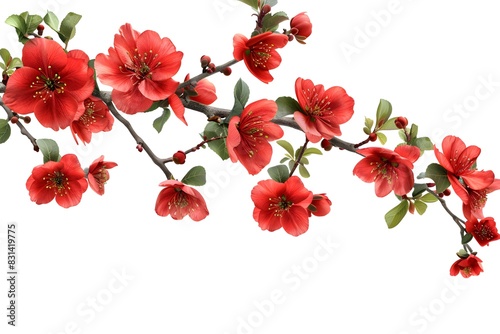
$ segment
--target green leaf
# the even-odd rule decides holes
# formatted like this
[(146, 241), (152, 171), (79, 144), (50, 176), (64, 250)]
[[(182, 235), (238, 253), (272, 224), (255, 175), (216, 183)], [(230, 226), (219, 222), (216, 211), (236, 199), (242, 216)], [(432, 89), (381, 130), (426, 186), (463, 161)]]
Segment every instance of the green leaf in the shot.
[(162, 115), (154, 120), (153, 122), (153, 126), (159, 134), (161, 132), (164, 125), (170, 117), (171, 113), (169, 108), (164, 108), (162, 112)]
[(324, 154), (317, 148), (312, 147), (310, 148), (306, 148), (306, 149), (303, 154), (303, 156), (308, 156), (312, 154), (316, 154), (320, 155)]
[(420, 200), (415, 200), (414, 204), (415, 204), (416, 211), (421, 215), (423, 215), (425, 212), (427, 208), (427, 204)]
[(377, 132), (376, 134), (378, 139), (382, 145), (385, 145), (386, 141), (387, 143), (387, 139), (386, 135), (380, 132)]
[(281, 163), (283, 163), (291, 159), (287, 157), (285, 157), (281, 159), (280, 162)]
[(279, 165), (268, 168), (268, 172), (271, 178), (276, 181), (282, 183), (284, 183), (289, 177), (289, 172), (288, 168), (284, 165)]
[(11, 128), (8, 120), (2, 119), (0, 119), (0, 144), (1, 144), (5, 142), (9, 139), (11, 132)]
[(431, 163), (427, 168), (425, 173), (426, 177), (432, 179), (436, 185), (436, 192), (439, 193), (443, 192), (446, 189), (450, 186), (450, 183), (447, 174), (447, 170), (443, 167), (440, 165), (436, 163)]
[(78, 14), (71, 12), (66, 15), (66, 17), (62, 20), (59, 32), (59, 36), (64, 43), (66, 44), (75, 36), (76, 32), (76, 26), (77, 24), (80, 20), (82, 16)]
[[(365, 116), (365, 123), (364, 123), (366, 128), (368, 128), (368, 131), (372, 131), (371, 130), (373, 126), (374, 122), (372, 119)], [(371, 132), (366, 133), (368, 134)]]
[(390, 229), (395, 227), (399, 224), (406, 214), (408, 210), (408, 202), (407, 200), (403, 200), (395, 207), (388, 212), (386, 213), (385, 218), (387, 225)]
[(376, 129), (377, 129), (387, 122), (387, 121), (391, 115), (392, 111), (392, 106), (390, 102), (386, 100), (382, 99), (380, 99), (376, 114)]
[(13, 14), (6, 19), (5, 23), (15, 28), (24, 34), (27, 32), (27, 27), (26, 22), (22, 16), (21, 15)]
[(43, 21), (43, 18), (41, 16), (37, 15), (27, 15), (25, 19), (27, 30), (27, 32), (31, 33), (32, 32), (37, 29), (38, 25)]
[(192, 168), (191, 168), (183, 178), (181, 181), (182, 182), (187, 185), (200, 186), (204, 185), (206, 182), (206, 172), (204, 167), (200, 166), (196, 166)]
[(399, 130), (395, 124), (395, 119), (396, 121), (397, 117), (394, 117), (389, 119), (378, 129), (381, 130)]
[(253, 8), (253, 9), (258, 10), (258, 0), (239, 0), (239, 1), (248, 5)]
[(416, 124), (412, 124), (410, 130), (410, 137), (412, 141), (416, 139), (418, 134), (418, 126)]
[(277, 0), (262, 0), (261, 5), (262, 6), (266, 4), (270, 5), (271, 7), (275, 6), (278, 2)]
[[(206, 126), (204, 131), (204, 135), (208, 139), (214, 138), (218, 137), (226, 137), (228, 132), (227, 124), (221, 124), (214, 122), (209, 122)], [(229, 158), (229, 155), (227, 150), (226, 141), (227, 140), (224, 138), (208, 142), (209, 148), (213, 150), (217, 154), (221, 157), (222, 160), (225, 160)]]
[(37, 139), (36, 142), (39, 148), (43, 155), (43, 162), (45, 163), (49, 161), (59, 161), (60, 158), (59, 153), (59, 148), (57, 144), (54, 140), (50, 139)]
[(299, 104), (294, 98), (286, 96), (282, 96), (284, 97), (279, 97), (276, 101), (277, 107), (278, 105), (278, 110), (276, 114), (276, 118), (280, 118), (294, 113), (296, 111), (302, 111), (302, 109)]
[(48, 11), (46, 15), (44, 16), (43, 20), (50, 28), (56, 32), (59, 32), (59, 20), (55, 14), (53, 12), (49, 11)]
[(279, 140), (275, 142), (282, 147), (293, 157), (294, 153), (294, 151), (293, 147), (288, 141), (284, 140)]
[(12, 58), (9, 51), (7, 49), (3, 48), (1, 48), (0, 51), (0, 56), (2, 59), (4, 64), (5, 64), (7, 67), (10, 62)]
[(421, 151), (429, 150), (433, 150), (434, 147), (432, 141), (427, 137), (423, 137), (419, 138), (415, 138), (411, 143), (413, 146), (417, 146)]
[(416, 197), (422, 193), (427, 189), (427, 185), (426, 184), (422, 184), (416, 183), (414, 185), (414, 189), (412, 193), (412, 197)]
[(275, 31), (279, 28), (279, 24), (289, 19), (286, 13), (281, 11), (273, 14), (269, 13), (265, 15), (262, 21), (262, 24), (263, 32), (270, 31)]
[(309, 163), (309, 161), (306, 157), (302, 156), (301, 160), (300, 158), (300, 163), (304, 165), (308, 165)]
[(234, 104), (232, 109), (228, 116), (225, 119), (225, 123), (229, 123), (230, 120), (233, 116), (241, 114), (249, 98), (250, 92), (249, 86), (240, 78), (235, 85), (233, 92), (234, 98)]
[(462, 238), (461, 242), (462, 244), (466, 244), (470, 242), (473, 238), (473, 235), (469, 233), (466, 233)]
[(426, 203), (433, 203), (439, 200), (433, 195), (434, 194), (428, 193), (424, 195), (419, 199), (422, 201)]
[(299, 171), (300, 175), (304, 178), (309, 178), (310, 176), (310, 174), (306, 168), (306, 167), (301, 164), (299, 166)]

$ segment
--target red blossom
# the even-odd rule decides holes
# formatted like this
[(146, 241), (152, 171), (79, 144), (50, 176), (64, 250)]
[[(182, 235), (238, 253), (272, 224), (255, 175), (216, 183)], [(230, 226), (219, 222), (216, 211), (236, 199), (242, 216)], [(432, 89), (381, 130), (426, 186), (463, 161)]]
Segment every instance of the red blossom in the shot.
[(312, 31), (312, 25), (308, 16), (304, 11), (292, 18), (290, 22), (291, 32), (295, 37), (298, 42), (305, 45), (305, 40), (311, 35)]
[(128, 23), (120, 27), (120, 34), (116, 34), (114, 40), (114, 47), (108, 48), (109, 55), (101, 54), (96, 55), (95, 66), (98, 77), (102, 83), (112, 87), (112, 98), (118, 109), (129, 114), (147, 111), (155, 101), (163, 100), (174, 94), (179, 83), (172, 79), (181, 66), (182, 52), (177, 51), (170, 39), (160, 37), (156, 32), (149, 30), (139, 33), (133, 29)]
[(461, 258), (453, 263), (450, 269), (450, 276), (457, 276), (459, 272), (465, 279), (471, 276), (477, 276), (483, 271), (482, 264), (482, 260), (473, 254), (470, 254), (466, 259)]
[(440, 165), (447, 170), (447, 175), (452, 187), (456, 194), (460, 197), (464, 204), (468, 204), (469, 198), (466, 186), (473, 190), (478, 190), (485, 189), (493, 183), (495, 174), (491, 171), (479, 171), (473, 167), (481, 151), (479, 147), (473, 145), (467, 147), (460, 138), (453, 136), (446, 136), (443, 140), (442, 144), (443, 154), (434, 146), (435, 155)]
[(88, 181), (91, 188), (93, 190), (99, 195), (103, 195), (105, 190), (104, 187), (105, 183), (109, 180), (109, 174), (108, 170), (117, 166), (118, 165), (114, 162), (103, 161), (105, 156), (100, 156), (99, 158), (93, 161), (89, 168), (88, 173)]
[(418, 158), (420, 154), (420, 150), (416, 146), (400, 145), (393, 151), (383, 148), (376, 148), (378, 147), (360, 149), (356, 151), (366, 157), (358, 162), (354, 168), (353, 173), (363, 181), (368, 183), (375, 182), (375, 192), (378, 197), (383, 197), (387, 195), (392, 191), (397, 195), (401, 196), (407, 194), (413, 187), (414, 183), (413, 164)]
[(481, 246), (489, 245), (489, 242), (494, 241), (500, 239), (500, 235), (497, 229), (495, 220), (491, 217), (487, 217), (480, 220), (481, 221), (475, 220), (471, 220), (467, 221), (465, 226), (467, 232), (471, 234)]
[(308, 210), (309, 216), (310, 218), (311, 214), (317, 216), (325, 216), (330, 212), (332, 203), (330, 199), (327, 197), (325, 193), (321, 193), (323, 194), (315, 194), (314, 193), (312, 203), (309, 205)]
[(83, 51), (73, 50), (68, 53), (55, 41), (43, 38), (35, 38), (25, 43), (22, 52), (23, 67), (15, 71), (9, 79), (3, 99), (6, 105), (19, 114), (25, 115), (33, 112), (41, 125), (56, 130), (63, 129), (70, 125), (73, 120), (78, 117), (81, 103), (90, 96), (94, 88), (93, 71), (88, 65), (88, 57)]
[(487, 195), (492, 192), (500, 189), (500, 179), (495, 179), (493, 183), (489, 186), (484, 189), (474, 190), (466, 186), (465, 189), (466, 189), (468, 198), (466, 202), (463, 202), (462, 206), (464, 215), (467, 220), (481, 219), (484, 218), (483, 213), (483, 209), (486, 204), (487, 200)]
[(182, 183), (182, 182), (174, 180), (168, 180), (161, 183), (159, 185), (165, 187), (158, 195), (155, 208), (156, 213), (161, 216), (165, 216), (170, 215), (175, 220), (183, 219), (187, 214), (193, 221), (199, 221), (205, 218), (209, 213), (205, 201), (200, 193), (195, 189)]
[(83, 111), (78, 119), (73, 121), (71, 124), (71, 130), (74, 138), (78, 145), (77, 135), (84, 143), (90, 143), (92, 135), (92, 133), (97, 133), (102, 131), (106, 132), (111, 130), (114, 122), (114, 118), (110, 112), (106, 104), (100, 99), (91, 95), (80, 105)]
[(71, 207), (80, 203), (83, 193), (87, 190), (88, 184), (85, 178), (85, 174), (77, 158), (74, 154), (66, 154), (58, 162), (50, 161), (42, 165), (35, 167), (32, 172), (26, 183), (27, 190), (29, 191), (30, 199), (38, 204), (45, 204), (51, 202), (55, 197), (57, 204), (65, 208)]
[(263, 168), (269, 164), (272, 154), (272, 148), (268, 141), (280, 139), (284, 133), (280, 126), (271, 122), (277, 111), (277, 106), (275, 102), (270, 100), (263, 99), (249, 104), (245, 107), (240, 116), (233, 116), (229, 122), (228, 133), (226, 141), (228, 152), (232, 162), (240, 161), (250, 174), (254, 175), (260, 172)]
[(309, 226), (309, 220), (308, 207), (311, 203), (313, 199), (313, 194), (305, 188), (299, 177), (292, 176), (282, 183), (272, 180), (265, 180), (261, 181), (252, 189), (251, 198), (255, 205), (253, 216), (258, 223), (262, 230), (274, 231), (283, 227), (286, 232), (294, 236), (297, 236), (306, 232)]
[[(206, 105), (211, 105), (217, 98), (215, 85), (207, 79), (202, 79), (198, 81), (193, 91), (196, 95), (188, 95), (189, 99), (196, 102)], [(189, 74), (185, 77), (185, 81), (191, 80)]]
[(236, 34), (233, 39), (233, 45), (234, 49), (233, 54), (234, 58), (239, 61), (244, 60), (246, 66), (251, 73), (258, 79), (265, 83), (270, 83), (273, 79), (269, 71), (276, 68), (280, 65), (282, 59), (276, 50), (278, 48), (283, 48), (288, 42), (288, 38), (286, 35), (272, 32), (265, 32), (249, 39), (243, 35), (239, 34)]
[(318, 142), (323, 138), (329, 140), (336, 136), (341, 136), (340, 124), (344, 124), (352, 117), (353, 113), (354, 100), (346, 92), (342, 87), (335, 86), (325, 90), (323, 85), (314, 85), (312, 81), (307, 79), (298, 78), (295, 83), (295, 90), (301, 110), (294, 113), (294, 118), (297, 123), (306, 134), (307, 138), (314, 143)]

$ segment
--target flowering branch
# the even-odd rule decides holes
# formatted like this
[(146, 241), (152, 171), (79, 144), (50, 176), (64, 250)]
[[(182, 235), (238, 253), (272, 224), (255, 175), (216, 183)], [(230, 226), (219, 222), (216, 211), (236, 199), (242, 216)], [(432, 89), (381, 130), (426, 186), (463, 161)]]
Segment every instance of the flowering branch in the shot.
[[(36, 140), (24, 126), (21, 122), (17, 121), (15, 124), (19, 127), (21, 134), (27, 137), (30, 141), (33, 146), (34, 151), (38, 152), (39, 150)], [(0, 106), (6, 111), (7, 115), (7, 120), (12, 120), (15, 115), (5, 104), (3, 101), (2, 97), (0, 97)], [(2, 85), (0, 85), (0, 93), (5, 87)]]

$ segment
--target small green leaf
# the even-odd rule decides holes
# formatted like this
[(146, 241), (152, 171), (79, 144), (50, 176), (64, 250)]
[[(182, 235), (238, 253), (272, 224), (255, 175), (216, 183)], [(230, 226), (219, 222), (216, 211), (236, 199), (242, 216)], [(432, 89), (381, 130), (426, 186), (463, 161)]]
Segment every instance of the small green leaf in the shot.
[(5, 142), (9, 139), (11, 132), (11, 128), (8, 120), (2, 119), (0, 119), (0, 144), (1, 144)]
[(431, 163), (427, 168), (425, 173), (426, 177), (432, 179), (436, 185), (436, 192), (439, 193), (443, 192), (446, 189), (450, 186), (450, 183), (447, 174), (447, 170), (443, 167), (440, 165), (436, 163)]
[(43, 19), (46, 24), (53, 30), (56, 32), (59, 32), (59, 20), (55, 14), (53, 12), (49, 11), (46, 14)]
[(427, 208), (427, 204), (420, 200), (415, 200), (414, 204), (415, 204), (416, 211), (421, 215), (423, 215), (425, 212)]
[(162, 112), (162, 115), (154, 120), (153, 122), (153, 126), (159, 134), (161, 132), (164, 125), (170, 117), (171, 113), (169, 108), (164, 108)]
[(470, 242), (473, 238), (472, 234), (468, 233), (466, 233), (462, 238), (461, 242), (462, 244), (466, 244)]
[(15, 28), (24, 34), (27, 32), (27, 28), (26, 23), (22, 16), (20, 15), (13, 14), (6, 19), (5, 23)]
[(416, 139), (418, 134), (418, 126), (416, 124), (412, 124), (410, 130), (410, 137), (412, 141)]
[(233, 107), (231, 111), (224, 121), (225, 123), (229, 123), (230, 119), (234, 116), (241, 114), (249, 98), (250, 92), (249, 86), (240, 78), (235, 85), (233, 92), (234, 98), (234, 103)]
[(433, 150), (434, 147), (432, 141), (427, 137), (422, 137), (420, 138), (415, 138), (415, 140), (413, 140), (411, 144), (414, 146), (416, 146), (422, 151), (429, 150)]
[(433, 194), (429, 193), (428, 193), (424, 195), (419, 199), (422, 201), (426, 203), (433, 203), (439, 200)]
[(27, 32), (30, 33), (37, 29), (38, 25), (43, 21), (43, 18), (41, 16), (37, 15), (27, 15), (25, 19), (26, 22)]
[(0, 51), (0, 56), (2, 59), (4, 64), (5, 64), (7, 67), (10, 62), (12, 58), (9, 51), (7, 49), (3, 48), (1, 48)]
[(306, 149), (303, 154), (303, 156), (308, 156), (312, 154), (322, 155), (323, 153), (318, 148), (310, 147), (311, 148), (306, 148)]
[(253, 9), (258, 10), (258, 0), (239, 0), (239, 1), (248, 5), (253, 8)]
[(377, 129), (387, 122), (387, 121), (390, 117), (392, 112), (392, 106), (390, 102), (386, 100), (382, 99), (380, 99), (376, 114), (376, 129)]
[(310, 176), (310, 174), (306, 168), (306, 167), (301, 164), (299, 166), (299, 171), (300, 175), (304, 178), (309, 178)]
[(389, 119), (378, 129), (383, 131), (386, 130), (399, 130), (395, 124), (395, 119), (396, 121), (397, 117), (394, 117)]
[(262, 24), (263, 32), (270, 31), (275, 31), (279, 28), (279, 24), (289, 19), (286, 13), (285, 13), (281, 11), (273, 14), (269, 13), (265, 15), (262, 21)]
[(43, 155), (43, 162), (45, 163), (49, 161), (59, 161), (60, 157), (59, 152), (59, 148), (57, 144), (54, 140), (50, 139), (37, 139), (36, 142), (39, 148)]
[(303, 155), (300, 161), (300, 163), (304, 165), (308, 165), (309, 164), (309, 160), (305, 157)]
[(268, 172), (271, 178), (276, 181), (282, 183), (284, 183), (289, 177), (289, 172), (288, 168), (284, 165), (279, 165), (268, 168)]
[(373, 126), (374, 122), (372, 119), (365, 116), (365, 124), (364, 122), (366, 129), (367, 127), (369, 132), (366, 134), (369, 134), (370, 133)]
[(387, 143), (387, 139), (386, 135), (380, 132), (377, 132), (376, 134), (378, 139), (382, 145), (385, 145), (386, 141)]
[(427, 189), (427, 185), (426, 184), (422, 184), (416, 183), (414, 185), (414, 189), (412, 193), (412, 197), (416, 197), (422, 193)]
[(283, 163), (291, 159), (287, 157), (285, 157), (281, 159), (280, 162), (281, 163)]
[(278, 110), (276, 114), (276, 118), (280, 118), (294, 113), (296, 111), (302, 111), (302, 109), (299, 104), (294, 98), (286, 96), (281, 96), (283, 97), (279, 97), (276, 101), (277, 107), (278, 105)]
[(279, 140), (275, 142), (282, 147), (293, 157), (294, 153), (293, 147), (288, 141), (284, 140)]
[(395, 207), (388, 212), (386, 213), (385, 218), (387, 225), (390, 229), (395, 227), (399, 224), (406, 214), (408, 210), (408, 202), (407, 200), (403, 200)]
[(200, 166), (196, 166), (192, 168), (191, 168), (183, 178), (181, 182), (188, 185), (199, 186), (203, 186), (206, 182), (206, 172), (204, 167)]
[[(227, 124), (221, 124), (214, 122), (209, 122), (206, 126), (204, 132), (204, 136), (208, 139), (214, 138), (221, 137), (226, 137), (228, 133), (228, 129)], [(208, 142), (209, 148), (213, 150), (217, 154), (221, 157), (222, 160), (225, 160), (229, 158), (229, 156), (226, 145), (226, 138), (220, 138), (222, 139), (215, 140)]]
[(66, 44), (75, 36), (76, 32), (76, 26), (82, 17), (81, 15), (71, 12), (66, 15), (66, 16), (61, 22), (60, 30), (59, 31), (59, 36), (64, 43)]
[(278, 2), (277, 0), (262, 0), (261, 5), (262, 6), (266, 4), (270, 5), (271, 7), (275, 6)]

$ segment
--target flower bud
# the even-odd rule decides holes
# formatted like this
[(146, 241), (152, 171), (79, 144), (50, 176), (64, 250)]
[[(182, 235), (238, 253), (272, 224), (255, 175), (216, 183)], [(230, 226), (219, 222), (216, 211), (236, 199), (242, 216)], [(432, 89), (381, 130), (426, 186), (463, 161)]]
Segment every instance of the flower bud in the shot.
[(211, 58), (209, 56), (205, 55), (203, 55), (200, 59), (201, 67), (203, 68), (207, 67), (210, 63), (211, 62)]
[(179, 150), (175, 153), (174, 153), (172, 158), (174, 163), (179, 164), (184, 164), (186, 159), (186, 154), (184, 152)]
[(376, 133), (370, 133), (369, 136), (369, 141), (373, 142), (377, 140), (378, 137), (377, 137)]
[(401, 129), (405, 129), (407, 127), (408, 123), (408, 122), (407, 118), (400, 116), (395, 120), (395, 124), (397, 128)]
[(12, 124), (16, 124), (18, 121), (18, 117), (17, 116), (13, 116), (10, 121), (11, 121)]
[(264, 5), (261, 9), (261, 15), (264, 15), (270, 12), (271, 10), (271, 6), (268, 4)]
[(304, 11), (291, 19), (290, 24), (291, 32), (295, 37), (300, 44), (305, 44), (305, 40), (311, 35), (312, 31), (312, 25), (308, 16)]
[(333, 146), (327, 139), (323, 139), (321, 142), (321, 146), (325, 151), (329, 151), (331, 150)]
[(43, 32), (45, 28), (44, 25), (40, 24), (37, 27), (37, 34), (41, 36), (42, 34), (43, 36)]
[(229, 67), (227, 67), (223, 69), (222, 72), (225, 76), (229, 76), (232, 72), (232, 69)]
[(26, 124), (29, 124), (31, 121), (31, 117), (29, 116), (24, 116), (23, 119)]
[(138, 144), (136, 147), (136, 149), (140, 152), (144, 151), (143, 150), (143, 148), (141, 144)]

